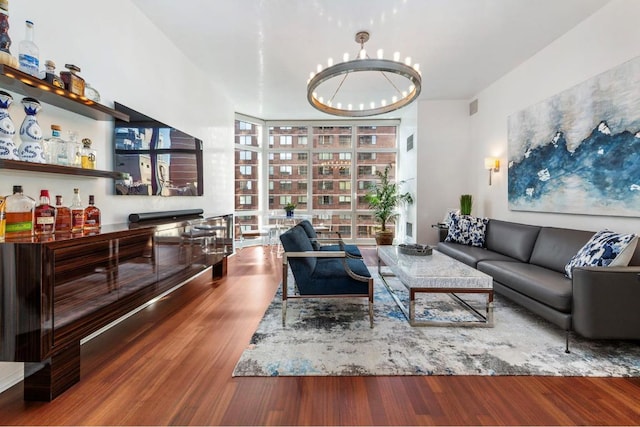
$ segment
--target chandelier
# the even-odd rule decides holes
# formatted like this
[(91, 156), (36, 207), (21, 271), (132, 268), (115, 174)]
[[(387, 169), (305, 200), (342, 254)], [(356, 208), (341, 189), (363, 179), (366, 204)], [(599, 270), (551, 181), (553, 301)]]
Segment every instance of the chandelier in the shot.
[[(382, 49), (378, 50), (376, 58), (370, 58), (364, 48), (364, 43), (369, 40), (369, 32), (361, 31), (355, 35), (355, 41), (360, 44), (360, 51), (355, 59), (349, 60), (349, 54), (345, 53), (342, 62), (334, 64), (333, 59), (329, 58), (327, 68), (323, 69), (322, 65), (317, 65), (317, 71), (311, 73), (307, 85), (307, 99), (312, 106), (320, 111), (337, 116), (356, 117), (366, 117), (390, 112), (406, 106), (417, 98), (421, 90), (421, 75), (418, 64), (411, 65), (411, 58), (407, 57), (404, 62), (401, 62), (399, 52), (394, 53), (393, 60), (384, 59)], [(378, 100), (369, 99), (351, 100), (357, 96), (362, 97), (365, 89), (370, 92), (374, 84), (382, 95)], [(321, 89), (326, 95), (319, 94)]]

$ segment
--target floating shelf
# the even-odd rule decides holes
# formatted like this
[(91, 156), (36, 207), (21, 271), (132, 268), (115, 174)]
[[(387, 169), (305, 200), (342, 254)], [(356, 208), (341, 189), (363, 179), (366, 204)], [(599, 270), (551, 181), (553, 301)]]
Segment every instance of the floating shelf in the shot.
[(37, 78), (6, 65), (0, 64), (0, 85), (8, 90), (16, 92), (26, 96), (32, 97), (41, 102), (49, 104), (96, 120), (103, 121), (117, 119), (128, 122), (129, 116), (121, 112), (95, 102), (83, 96), (79, 96), (68, 91), (54, 86), (43, 80)]
[(99, 170), (49, 164), (43, 164), (21, 161), (0, 159), (0, 170), (7, 169), (46, 173), (71, 175), (82, 176), (106, 178), (119, 179), (123, 179), (123, 174), (119, 172), (107, 171)]

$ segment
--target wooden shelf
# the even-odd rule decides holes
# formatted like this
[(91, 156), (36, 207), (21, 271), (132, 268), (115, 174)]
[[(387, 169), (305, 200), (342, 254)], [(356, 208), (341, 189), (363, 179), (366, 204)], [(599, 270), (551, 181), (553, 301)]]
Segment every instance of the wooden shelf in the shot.
[(85, 97), (81, 97), (63, 89), (54, 86), (44, 81), (6, 65), (0, 64), (0, 85), (8, 90), (19, 93), (26, 96), (32, 97), (41, 102), (52, 105), (96, 120), (103, 121), (117, 119), (128, 122), (130, 117), (126, 114), (95, 102)]
[(0, 159), (0, 169), (7, 169), (27, 171), (45, 173), (60, 174), (82, 176), (106, 178), (119, 179), (123, 179), (123, 174), (119, 172), (107, 171), (92, 169), (86, 169), (75, 167), (47, 164), (43, 164), (12, 160), (6, 160)]

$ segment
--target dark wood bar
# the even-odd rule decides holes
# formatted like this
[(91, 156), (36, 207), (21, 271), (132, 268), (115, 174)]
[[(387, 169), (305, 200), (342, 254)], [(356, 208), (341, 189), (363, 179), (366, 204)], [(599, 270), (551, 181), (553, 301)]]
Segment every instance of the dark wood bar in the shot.
[(81, 340), (145, 303), (211, 267), (213, 278), (226, 275), (226, 258), (232, 251), (232, 214), (215, 217), (163, 220), (146, 223), (105, 226), (98, 234), (58, 235), (48, 237), (8, 240), (0, 244), (2, 292), (0, 298), (2, 313), (0, 320), (0, 361), (25, 362), (24, 400), (50, 401), (80, 380), (80, 344)]

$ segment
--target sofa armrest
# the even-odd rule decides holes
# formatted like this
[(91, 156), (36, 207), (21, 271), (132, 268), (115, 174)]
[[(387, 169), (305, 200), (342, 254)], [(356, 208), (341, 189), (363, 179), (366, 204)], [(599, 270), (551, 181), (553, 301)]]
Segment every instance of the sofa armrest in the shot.
[(640, 303), (640, 266), (630, 267), (576, 267), (573, 272), (573, 302), (572, 315), (573, 329), (582, 336), (593, 339), (640, 339), (640, 311), (638, 307)]

